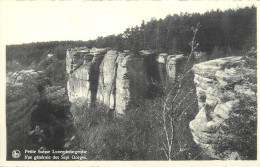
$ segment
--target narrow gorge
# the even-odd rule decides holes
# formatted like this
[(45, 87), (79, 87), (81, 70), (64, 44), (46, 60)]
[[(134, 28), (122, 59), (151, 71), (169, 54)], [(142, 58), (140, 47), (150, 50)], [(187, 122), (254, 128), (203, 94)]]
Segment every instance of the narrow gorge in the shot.
[[(6, 157), (6, 161), (61, 161), (131, 161), (177, 161), (210, 160), (233, 162), (228, 160), (257, 160), (257, 5), (254, 1), (246, 3), (235, 2), (215, 3), (201, 6), (198, 2), (192, 3), (193, 8), (185, 3), (156, 3), (156, 11), (152, 2), (136, 4), (120, 3), (101, 3), (95, 7), (95, 3), (83, 2), (68, 4), (62, 3), (43, 5), (35, 4), (35, 10), (28, 10), (18, 2), (20, 18), (13, 13), (3, 28), (7, 30), (5, 48), (6, 60), (5, 81), (5, 113), (2, 121), (5, 125), (2, 137), (6, 150), (2, 155)], [(14, 2), (6, 12), (16, 13), (17, 8), (13, 8)], [(42, 6), (49, 10), (43, 11)], [(8, 2), (4, 6), (8, 8)]]
[[(68, 84), (68, 92), (69, 98), (73, 105), (83, 105), (102, 104), (109, 108), (110, 112), (117, 116), (123, 115), (132, 103), (141, 99), (149, 99), (157, 95), (151, 95), (152, 85), (160, 85), (165, 87), (169, 84), (174, 84), (178, 75), (182, 72), (187, 60), (187, 56), (181, 55), (169, 55), (165, 53), (157, 55), (151, 52), (143, 50), (137, 55), (132, 54), (127, 51), (121, 52), (112, 50), (98, 49), (79, 48), (67, 50), (67, 71), (69, 75)], [(196, 86), (196, 93), (198, 101), (198, 111), (194, 111), (195, 115), (198, 112), (197, 116), (190, 123), (190, 127), (195, 143), (199, 145), (204, 154), (214, 159), (247, 159), (253, 158), (241, 154), (241, 149), (230, 147), (224, 144), (224, 140), (232, 141), (237, 135), (234, 128), (225, 121), (232, 119), (237, 119), (247, 111), (250, 118), (247, 122), (257, 121), (255, 115), (250, 115), (249, 108), (254, 112), (254, 108), (256, 103), (256, 70), (246, 66), (247, 60), (241, 57), (227, 57), (209, 61), (205, 61), (205, 54), (201, 53), (194, 53), (201, 56), (192, 69), (194, 76), (194, 83)], [(82, 117), (85, 113), (72, 110), (74, 117)], [(235, 126), (241, 127), (245, 126), (246, 122), (238, 122)], [(256, 51), (252, 51), (249, 55), (254, 58)], [(216, 147), (220, 148), (222, 144), (222, 152), (218, 152)], [(223, 134), (225, 128), (231, 130)], [(201, 60), (206, 62), (199, 63)]]
[[(66, 56), (67, 89), (58, 85), (52, 85), (49, 80), (42, 71), (27, 70), (7, 73), (7, 93), (6, 97), (7, 121), (7, 135), (8, 141), (7, 150), (20, 149), (79, 149), (89, 145), (84, 143), (91, 139), (91, 135), (86, 137), (87, 133), (91, 133), (91, 128), (99, 125), (106, 126), (106, 122), (98, 120), (94, 123), (88, 112), (100, 112), (93, 108), (103, 106), (105, 113), (109, 114), (109, 122), (115, 122), (117, 118), (123, 118), (133, 110), (133, 106), (142, 101), (152, 100), (161, 97), (162, 90), (171, 91), (164, 88), (174, 85), (185, 69), (187, 61), (189, 61), (188, 55), (180, 54), (170, 55), (163, 53), (156, 55), (153, 51), (142, 50), (137, 54), (133, 54), (126, 50), (122, 52), (105, 48), (93, 48), (82, 47), (67, 49)], [(253, 147), (236, 140), (241, 133), (251, 133), (244, 127), (254, 131), (256, 118), (256, 103), (257, 99), (256, 86), (256, 69), (249, 64), (250, 60), (256, 56), (256, 51), (252, 50), (248, 55), (221, 58), (208, 61), (205, 53), (194, 53), (195, 57), (192, 61), (193, 66), (187, 79), (188, 83), (186, 94), (194, 87), (194, 97), (190, 94), (191, 100), (195, 101), (190, 114), (182, 123), (176, 123), (176, 128), (182, 127), (183, 138), (191, 138), (201, 150), (200, 154), (204, 155), (210, 159), (252, 159), (256, 155)], [(188, 144), (182, 144), (177, 137), (175, 149), (180, 150)], [(153, 102), (146, 107), (153, 104), (160, 115), (163, 109), (157, 109), (160, 105)], [(250, 142), (256, 141), (256, 133), (250, 138)], [(145, 113), (140, 112), (140, 117), (146, 117)], [(84, 131), (85, 127), (90, 127), (89, 132)], [(158, 133), (162, 133), (163, 129), (159, 129)], [(185, 99), (186, 95), (179, 97)], [(149, 120), (151, 124), (156, 123)], [(235, 141), (236, 146), (231, 143)], [(98, 116), (94, 119), (102, 118)], [(24, 138), (27, 142), (23, 143)]]

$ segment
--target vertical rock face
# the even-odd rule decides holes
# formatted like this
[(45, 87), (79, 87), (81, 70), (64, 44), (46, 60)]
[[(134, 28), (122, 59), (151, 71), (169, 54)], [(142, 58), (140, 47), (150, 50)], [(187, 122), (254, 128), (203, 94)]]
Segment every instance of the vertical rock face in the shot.
[(31, 119), (31, 113), (37, 109), (39, 100), (40, 100), (40, 95), (36, 85), (32, 83), (31, 84), (27, 83), (28, 84), (19, 83), (13, 84), (15, 83), (8, 83), (6, 87), (6, 115), (7, 137), (7, 145), (8, 157), (11, 157), (11, 152), (12, 150), (28, 148), (29, 145), (30, 147), (30, 143), (28, 143), (28, 137), (27, 133), (30, 129)]
[(107, 51), (104, 49), (94, 49), (90, 50), (86, 49), (82, 50), (81, 48), (79, 49), (74, 49), (67, 51), (67, 71), (69, 75), (67, 86), (68, 91), (69, 99), (72, 102), (77, 99), (80, 98), (87, 99), (85, 100), (89, 102), (89, 104), (95, 100), (95, 95), (96, 97), (98, 79), (99, 71), (99, 66), (102, 61), (104, 54)]
[[(48, 135), (47, 129), (53, 129), (48, 132), (55, 133), (48, 136), (48, 140), (52, 140), (52, 142), (56, 142), (60, 144), (62, 143), (62, 139), (59, 140), (57, 139), (62, 128), (57, 129), (57, 122), (61, 121), (64, 125), (66, 120), (62, 119), (64, 120), (60, 120), (52, 114), (62, 115), (69, 111), (70, 105), (67, 94), (66, 90), (60, 86), (52, 86), (47, 78), (42, 71), (26, 70), (11, 73), (7, 73), (6, 94), (6, 108), (7, 142), (7, 159), (13, 159), (11, 155), (12, 150), (20, 150), (23, 156), (24, 149), (37, 149), (41, 146), (43, 146), (43, 143), (37, 143), (37, 140), (33, 140), (29, 137), (29, 133), (37, 126), (41, 128), (45, 127), (44, 131), (44, 135)], [(52, 119), (45, 120), (45, 117), (52, 118)]]
[(156, 59), (157, 64), (158, 68), (160, 83), (164, 86), (168, 85), (167, 84), (168, 76), (167, 78), (166, 66), (168, 54), (164, 53), (160, 54), (159, 54)]
[(173, 83), (176, 81), (179, 71), (181, 71), (181, 68), (185, 66), (185, 56), (181, 54), (179, 55), (169, 55), (165, 53), (161, 53), (163, 54), (159, 54), (156, 59), (159, 74), (160, 82), (163, 86), (167, 86), (167, 83)]
[(66, 69), (68, 74), (70, 74), (78, 68), (83, 64), (84, 60), (92, 59), (92, 56), (88, 56), (89, 51), (90, 51), (89, 49), (85, 47), (80, 47), (82, 48), (75, 48), (67, 50), (66, 57)]
[(119, 54), (119, 60), (116, 79), (116, 112), (122, 115), (129, 105), (131, 101), (134, 101), (144, 97), (146, 93), (148, 86), (150, 83), (147, 82), (147, 72), (145, 68), (144, 61), (144, 57), (139, 57), (132, 55)]
[(181, 69), (180, 68), (185, 65), (183, 59), (184, 61), (184, 55), (171, 55), (167, 57), (166, 69), (168, 78), (169, 80), (169, 82), (174, 83), (176, 81), (178, 73)]
[(111, 109), (115, 109), (116, 99), (116, 80), (118, 64), (119, 58), (120, 60), (118, 53), (115, 51), (109, 51), (105, 56), (100, 66), (99, 77), (98, 83), (97, 100), (102, 103), (109, 107)]
[[(209, 61), (197, 64), (193, 67), (194, 77), (194, 81), (196, 85), (196, 91), (198, 99), (199, 112), (193, 121), (190, 122), (190, 127), (194, 140), (204, 151), (210, 157), (218, 159), (223, 159), (223, 157), (216, 151), (214, 146), (219, 143), (216, 142), (224, 143), (225, 141), (217, 140), (223, 137), (232, 141), (232, 133), (222, 136), (221, 130), (223, 126), (229, 129), (233, 127), (225, 122), (228, 119), (234, 116), (238, 116), (238, 111), (245, 107), (243, 104), (248, 103), (248, 101), (255, 103), (256, 101), (256, 83), (254, 83), (248, 78), (252, 78), (256, 79), (256, 70), (244, 66), (245, 62), (241, 57), (228, 57)], [(226, 150), (226, 155), (224, 159), (239, 159), (241, 158), (236, 150)], [(255, 106), (246, 106), (250, 108)]]
[(130, 103), (130, 102), (141, 98), (145, 95), (147, 88), (147, 84), (150, 84), (146, 81), (147, 77), (147, 72), (145, 68), (144, 61), (145, 60), (143, 56), (138, 57), (133, 55), (130, 55), (126, 53), (119, 53), (115, 51), (108, 51), (99, 67), (99, 71), (98, 88), (96, 98), (98, 102), (107, 106), (111, 109), (116, 111), (118, 114), (122, 114), (126, 110)]
[(6, 115), (7, 137), (7, 157), (11, 159), (11, 154), (12, 150), (30, 148), (30, 144), (28, 138), (28, 134), (27, 134), (31, 127), (31, 116), (32, 112), (36, 111), (38, 107), (38, 104), (40, 100), (40, 94), (38, 90), (38, 83), (45, 83), (46, 79), (41, 72), (36, 72), (32, 70), (26, 70), (28, 71), (23, 71), (11, 73), (7, 73), (6, 94)]
[[(162, 82), (166, 86), (166, 82), (175, 82), (179, 67), (184, 59), (184, 55), (169, 55), (165, 54), (158, 57), (151, 52), (143, 50), (137, 55), (133, 55), (126, 51), (121, 53), (116, 51), (111, 50), (106, 53), (106, 49), (99, 49), (95, 48), (90, 50), (86, 48), (75, 48), (67, 51), (67, 72), (69, 76), (67, 85), (68, 89), (69, 100), (73, 103), (78, 100), (87, 102), (90, 104), (96, 101), (107, 106), (112, 110), (114, 110), (119, 114), (123, 114), (131, 103), (147, 96), (147, 92), (150, 86), (155, 82)], [(160, 66), (158, 70), (158, 65)]]

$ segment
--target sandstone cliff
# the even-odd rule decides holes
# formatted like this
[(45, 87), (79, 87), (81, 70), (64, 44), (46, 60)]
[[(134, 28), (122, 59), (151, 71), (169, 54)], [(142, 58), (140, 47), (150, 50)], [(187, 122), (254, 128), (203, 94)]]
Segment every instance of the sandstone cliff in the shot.
[(42, 83), (46, 82), (46, 81), (41, 72), (36, 72), (32, 70), (28, 71), (23, 71), (11, 73), (7, 74), (6, 97), (6, 118), (7, 124), (6, 122), (7, 128), (7, 145), (8, 157), (11, 157), (11, 151), (17, 149), (21, 150), (25, 148), (29, 148), (31, 147), (29, 142), (28, 133), (31, 128), (31, 114), (37, 110), (38, 104), (40, 100), (40, 94), (38, 90), (38, 86), (37, 81)]
[(99, 68), (100, 63), (101, 63), (104, 56), (105, 49), (95, 49), (89, 50), (85, 48), (84, 50), (80, 49), (81, 50), (77, 50), (73, 49), (67, 52), (67, 58), (66, 56), (67, 64), (67, 72), (70, 74), (68, 80), (67, 87), (68, 91), (69, 99), (72, 102), (76, 99), (80, 98), (84, 98), (89, 104), (94, 101), (95, 101), (95, 96), (97, 91), (97, 87)]
[(11, 150), (18, 149), (22, 149), (31, 145), (27, 142), (28, 140), (28, 136), (23, 134), (25, 134), (30, 130), (31, 118), (31, 113), (37, 109), (37, 105), (40, 99), (40, 95), (36, 85), (30, 84), (13, 84), (11, 83), (7, 85), (6, 90), (6, 110), (7, 110), (6, 114), (7, 136), (7, 149), (9, 154)]
[(45, 85), (49, 84), (48, 78), (43, 74), (45, 73), (41, 71), (27, 70), (21, 70), (23, 71), (12, 72), (8, 72), (6, 77), (7, 81), (5, 82), (10, 83), (19, 83), (30, 82), (34, 82), (36, 84), (41, 85)]
[[(242, 57), (226, 57), (197, 64), (193, 67), (194, 77), (194, 81), (196, 85), (196, 89), (198, 100), (199, 112), (193, 121), (190, 122), (190, 127), (194, 140), (203, 150), (209, 157), (220, 159), (241, 159), (242, 157), (236, 147), (229, 147), (227, 144), (223, 149), (224, 153), (221, 153), (215, 149), (229, 140), (234, 143), (235, 143), (237, 137), (242, 137), (235, 133), (240, 129), (233, 130), (237, 127), (230, 127), (233, 126), (240, 126), (247, 123), (241, 121), (237, 124), (231, 121), (231, 123), (227, 123), (227, 120), (234, 118), (238, 120), (239, 116), (247, 111), (245, 107), (252, 108), (257, 107), (253, 105), (256, 103), (256, 80), (256, 70), (246, 66), (245, 61)], [(224, 129), (231, 129), (227, 134), (223, 134)], [(246, 103), (249, 106), (245, 106)], [(244, 144), (240, 142), (239, 144)]]
[[(50, 132), (47, 132), (51, 127), (55, 134), (55, 128), (52, 126), (58, 126), (59, 118), (54, 115), (62, 115), (66, 110), (69, 111), (70, 105), (67, 94), (64, 87), (63, 89), (61, 86), (54, 86), (50, 84), (49, 80), (42, 71), (27, 70), (12, 72), (7, 73), (6, 92), (6, 118), (7, 124), (7, 148), (8, 154), (7, 156), (10, 160), (12, 151), (17, 149), (21, 151), (25, 149), (37, 149), (45, 144), (37, 138), (34, 142), (30, 136), (29, 138), (29, 133), (33, 134), (35, 126), (36, 127), (43, 129), (44, 125), (46, 127), (43, 134), (49, 137), (48, 141), (52, 136), (46, 135)], [(61, 143), (62, 138), (60, 141), (54, 141)], [(42, 123), (38, 120), (43, 120), (43, 123)], [(47, 117), (52, 119), (46, 120)], [(40, 143), (36, 143), (40, 141)]]
[(117, 114), (123, 114), (126, 109), (130, 106), (132, 102), (137, 101), (148, 96), (149, 96), (149, 89), (153, 83), (161, 84), (162, 86), (166, 86), (168, 82), (174, 83), (177, 75), (185, 57), (182, 55), (171, 55), (165, 54), (157, 56), (153, 53), (145, 50), (140, 51), (138, 55), (131, 54), (127, 51), (121, 52), (114, 51), (112, 50), (107, 52), (103, 49), (74, 48), (67, 51), (66, 60), (67, 71), (69, 78), (67, 83), (69, 99), (72, 103), (79, 104), (79, 103), (75, 101), (87, 102), (88, 106), (96, 102), (103, 104), (112, 110), (115, 110)]
[(45, 87), (44, 88), (40, 93), (41, 97), (40, 99), (41, 101), (45, 101), (50, 105), (52, 106), (52, 112), (63, 112), (64, 110), (68, 110), (70, 106), (70, 104), (66, 90), (61, 86), (53, 86), (49, 85)]

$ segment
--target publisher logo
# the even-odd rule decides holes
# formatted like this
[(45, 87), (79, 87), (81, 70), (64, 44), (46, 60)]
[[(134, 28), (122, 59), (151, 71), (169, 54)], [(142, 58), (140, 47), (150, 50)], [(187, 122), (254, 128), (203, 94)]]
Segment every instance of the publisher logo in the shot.
[(16, 159), (20, 158), (21, 154), (22, 153), (18, 150), (13, 150), (12, 153), (12, 157)]

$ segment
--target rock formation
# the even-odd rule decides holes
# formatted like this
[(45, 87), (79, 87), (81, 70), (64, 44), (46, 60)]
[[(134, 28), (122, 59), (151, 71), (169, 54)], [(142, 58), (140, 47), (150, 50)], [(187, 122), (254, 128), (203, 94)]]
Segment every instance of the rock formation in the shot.
[(49, 79), (45, 77), (44, 72), (40, 71), (28, 70), (21, 70), (23, 71), (9, 72), (8, 72), (6, 77), (7, 81), (5, 82), (10, 83), (15, 83), (13, 84), (20, 83), (29, 82), (33, 82), (39, 85), (45, 85), (49, 84), (48, 80)]
[[(17, 72), (7, 73), (6, 115), (7, 124), (8, 154), (14, 149), (22, 149), (27, 147), (28, 143), (20, 142), (29, 136), (24, 135), (36, 126), (38, 130), (41, 126), (31, 122), (32, 113), (38, 112), (35, 117), (37, 119), (37, 114), (45, 112), (51, 115), (47, 117), (54, 123), (49, 126), (65, 126), (60, 122), (55, 115), (69, 110), (71, 101), (72, 105), (70, 110), (73, 116), (74, 121), (81, 125), (86, 107), (96, 103), (102, 104), (107, 107), (118, 115), (124, 114), (131, 104), (143, 99), (148, 98), (151, 86), (157, 84), (165, 87), (170, 83), (175, 83), (178, 75), (185, 68), (186, 56), (181, 54), (177, 55), (169, 55), (165, 53), (156, 55), (152, 52), (143, 50), (136, 54), (132, 54), (128, 51), (120, 52), (112, 50), (81, 47), (77, 48), (69, 49), (66, 54), (66, 71), (68, 75), (67, 88), (67, 92), (64, 87), (51, 85), (49, 80), (42, 71), (26, 70)], [(225, 150), (225, 157), (221, 156), (215, 147), (222, 135), (222, 127), (228, 127), (226, 120), (238, 115), (238, 111), (243, 110), (245, 102), (248, 108), (254, 108), (253, 104), (257, 102), (256, 93), (256, 69), (247, 66), (244, 57), (228, 57), (207, 61), (207, 56), (203, 53), (197, 53), (198, 62), (205, 61), (194, 65), (193, 69), (194, 75), (194, 82), (196, 85), (196, 92), (198, 100), (199, 112), (193, 121), (190, 122), (190, 127), (194, 140), (208, 156), (217, 159), (241, 159), (242, 157), (238, 151), (234, 150)], [(54, 56), (50, 56), (45, 60), (49, 60), (40, 62), (43, 67), (51, 63)], [(231, 134), (224, 137), (232, 139), (235, 136)], [(56, 132), (52, 128), (50, 131)]]
[[(7, 72), (6, 93), (6, 104), (7, 146), (8, 159), (10, 159), (12, 150), (16, 150), (17, 149), (21, 151), (25, 149), (31, 149), (35, 147), (37, 150), (37, 145), (30, 140), (29, 136), (29, 132), (35, 127), (35, 123), (38, 127), (39, 123), (40, 122), (33, 122), (33, 117), (36, 117), (38, 119), (42, 119), (42, 117), (36, 114), (38, 113), (44, 115), (44, 112), (49, 113), (64, 112), (65, 110), (69, 111), (70, 105), (67, 94), (64, 87), (56, 86), (52, 86), (49, 81), (42, 71), (26, 70), (22, 71), (12, 72)], [(53, 122), (58, 121), (53, 114)], [(46, 127), (52, 126), (45, 121)], [(45, 106), (40, 106), (44, 102)], [(52, 111), (44, 111), (50, 109)]]
[(90, 50), (86, 49), (82, 50), (83, 49), (77, 50), (73, 49), (69, 51), (68, 50), (66, 59), (68, 63), (67, 64), (67, 71), (69, 75), (67, 86), (68, 91), (69, 99), (72, 102), (78, 98), (82, 98), (86, 100), (90, 104), (92, 103), (91, 102), (95, 101), (95, 95), (96, 97), (98, 79), (99, 69), (99, 65), (101, 64), (103, 57), (104, 59), (104, 54), (106, 51), (106, 49), (94, 49)]
[(160, 83), (164, 86), (166, 86), (167, 81), (168, 79), (167, 80), (166, 66), (168, 54), (164, 53), (158, 55), (156, 60), (158, 68)]
[(184, 56), (185, 55), (179, 54), (181, 55), (171, 55), (167, 57), (166, 69), (169, 82), (172, 83), (174, 83), (176, 80), (177, 76), (185, 65), (185, 62), (184, 61), (186, 60)]
[[(222, 127), (232, 126), (224, 122), (234, 116), (238, 116), (238, 111), (243, 109), (245, 102), (251, 101), (252, 102), (256, 102), (256, 83), (252, 82), (252, 78), (256, 81), (256, 70), (245, 66), (245, 60), (241, 57), (226, 57), (197, 64), (193, 67), (194, 77), (194, 81), (196, 85), (196, 91), (198, 99), (199, 112), (193, 121), (190, 122), (190, 127), (194, 140), (204, 151), (208, 156), (217, 159), (241, 159), (241, 157), (236, 150), (229, 150), (227, 148), (225, 157), (223, 157), (216, 151), (214, 146), (224, 142), (223, 140), (219, 140), (222, 136)], [(232, 133), (224, 136), (232, 139)]]
[(53, 112), (57, 112), (61, 111), (68, 110), (70, 106), (70, 104), (66, 90), (61, 86), (51, 86), (49, 85), (45, 87), (44, 88), (40, 93), (41, 97), (40, 99), (41, 101), (45, 101), (50, 105), (52, 106)]
[(160, 82), (163, 86), (167, 86), (167, 83), (174, 83), (176, 80), (177, 76), (182, 69), (184, 67), (186, 58), (185, 57), (183, 54), (175, 55), (169, 55), (165, 53), (163, 53), (158, 55), (156, 61), (157, 63), (160, 81)]
[(115, 109), (115, 103), (116, 91), (115, 93), (116, 87), (116, 77), (118, 65), (118, 60), (117, 62), (118, 56), (118, 55), (116, 51), (109, 51), (105, 56), (101, 64), (100, 65), (99, 78), (98, 83), (97, 100), (108, 106), (109, 106), (110, 109)]
[(131, 54), (130, 55), (124, 54), (119, 54), (119, 58), (117, 71), (116, 76), (116, 89), (115, 91), (116, 95), (115, 108), (117, 113), (121, 114), (125, 113), (124, 112), (130, 104), (131, 102), (141, 98), (145, 96), (149, 83), (147, 80), (148, 78), (144, 64), (144, 57), (138, 57)]
[(46, 82), (45, 78), (43, 77), (41, 72), (36, 72), (31, 70), (29, 71), (23, 71), (11, 73), (7, 73), (6, 97), (6, 118), (7, 124), (6, 122), (7, 128), (7, 143), (8, 157), (11, 157), (11, 151), (17, 149), (19, 150), (30, 147), (30, 145), (27, 134), (31, 127), (31, 114), (37, 110), (38, 104), (40, 100), (40, 94), (38, 90), (38, 86), (37, 81), (42, 83)]
[[(38, 105), (37, 105), (40, 99), (40, 95), (36, 85), (34, 84), (25, 84), (19, 83), (15, 84), (11, 83), (8, 83), (6, 87), (6, 115), (7, 137), (7, 149), (10, 154), (12, 150), (21, 149), (28, 146), (29, 145), (27, 135), (23, 135), (25, 134), (30, 130), (31, 118), (31, 113), (37, 109)], [(8, 155), (9, 156), (12, 154)]]
[(137, 55), (131, 54), (127, 51), (119, 52), (113, 50), (107, 51), (104, 49), (89, 49), (84, 47), (80, 48), (69, 49), (66, 56), (67, 70), (69, 77), (67, 85), (68, 89), (69, 100), (73, 103), (78, 100), (82, 102), (86, 101), (89, 105), (95, 102), (103, 104), (111, 109), (116, 111), (117, 114), (123, 114), (124, 112), (133, 101), (137, 101), (146, 96), (150, 86), (156, 82), (165, 86), (167, 82), (175, 82), (179, 67), (178, 65), (182, 63), (184, 59), (184, 55), (169, 55), (167, 54), (161, 55), (157, 58), (155, 54), (151, 52), (143, 50)]

